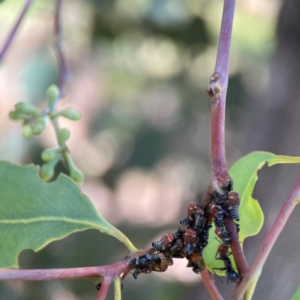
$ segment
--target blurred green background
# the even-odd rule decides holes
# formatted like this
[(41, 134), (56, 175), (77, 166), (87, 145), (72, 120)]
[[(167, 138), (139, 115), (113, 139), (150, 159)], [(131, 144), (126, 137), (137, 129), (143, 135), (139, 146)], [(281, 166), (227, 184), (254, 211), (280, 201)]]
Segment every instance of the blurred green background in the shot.
[[(138, 248), (147, 248), (166, 231), (177, 231), (177, 220), (185, 216), (187, 204), (200, 198), (205, 191), (210, 175), (210, 99), (204, 92), (214, 68), (223, 1), (219, 0), (64, 0), (63, 5), (63, 46), (71, 76), (66, 88), (67, 94), (59, 108), (76, 107), (82, 114), (82, 119), (77, 122), (62, 120), (61, 125), (72, 130), (68, 145), (75, 162), (85, 175), (85, 182), (82, 187), (83, 192), (90, 197), (100, 214), (124, 232)], [(300, 6), (297, 0), (278, 1), (274, 0), (245, 0), (237, 2), (230, 62), (230, 74), (227, 104), (226, 135), (226, 148), (229, 167), (242, 156), (253, 150), (265, 150), (288, 155), (299, 155), (299, 67), (299, 28)], [(45, 147), (56, 147), (54, 132), (51, 126), (40, 136), (25, 142), (21, 136), (21, 125), (9, 120), (8, 113), (18, 101), (28, 101), (44, 108), (46, 90), (53, 83), (58, 83), (58, 70), (53, 44), (53, 15), (55, 1), (45, 0), (34, 2), (0, 68), (0, 88), (1, 94), (0, 143), (1, 159), (17, 163), (41, 163), (40, 153)], [(117, 241), (94, 230), (72, 235), (62, 241), (54, 242), (38, 253), (27, 250), (20, 255), (20, 267), (25, 268), (50, 268), (100, 265), (116, 261), (125, 256), (128, 251)], [(129, 275), (124, 282), (123, 300), (209, 299), (198, 276), (185, 267), (186, 261), (178, 261), (164, 274), (141, 275), (136, 281)], [(0, 283), (0, 299), (10, 300), (77, 299), (96, 299), (97, 289), (87, 280), (60, 282), (31, 282), (13, 281)], [(264, 181), (259, 184), (256, 197), (260, 200), (266, 214), (266, 224), (261, 236), (246, 240), (245, 249), (250, 261), (254, 259), (259, 243), (287, 194), (299, 170), (298, 166), (278, 166), (261, 172)], [(272, 258), (254, 299), (289, 299), (300, 282), (290, 280), (295, 264), (292, 252), (282, 263), (273, 264), (277, 257)], [(3, 43), (23, 3), (19, 0), (6, 0), (0, 7), (0, 37)], [(286, 232), (282, 235), (295, 243), (291, 250), (299, 248), (299, 241)], [(223, 292), (229, 294), (233, 287), (224, 285), (216, 278), (217, 284)], [(57, 173), (66, 171), (62, 163), (57, 169)], [(277, 255), (288, 251), (277, 246)], [(265, 286), (272, 283), (272, 289), (265, 290)], [(281, 177), (274, 177), (277, 169)]]

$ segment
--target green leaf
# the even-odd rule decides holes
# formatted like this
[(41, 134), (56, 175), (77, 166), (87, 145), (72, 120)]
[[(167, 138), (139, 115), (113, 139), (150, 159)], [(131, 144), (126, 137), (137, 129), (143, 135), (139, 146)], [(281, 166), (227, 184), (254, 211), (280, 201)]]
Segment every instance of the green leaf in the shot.
[[(300, 163), (300, 157), (293, 157), (278, 155), (269, 152), (257, 151), (258, 152), (253, 152), (245, 156), (236, 162), (229, 171), (230, 175), (234, 182), (234, 191), (239, 193), (241, 200), (239, 212), (240, 216), (240, 226), (239, 239), (242, 244), (246, 237), (252, 236), (258, 234), (263, 224), (264, 218), (262, 210), (257, 200), (252, 197), (252, 194), (258, 179), (257, 173), (264, 165), (266, 163), (270, 166), (282, 163)], [(209, 269), (224, 267), (223, 261), (216, 261), (215, 256), (220, 243), (216, 240), (216, 236), (214, 232), (215, 228), (213, 227), (210, 231), (209, 243), (204, 252), (205, 261)], [(217, 271), (216, 273), (220, 274), (225, 273)]]
[(0, 188), (1, 192), (0, 197), (1, 208), (0, 213), (0, 268), (7, 268), (18, 267), (18, 255), (24, 249), (32, 249), (37, 252), (51, 242), (57, 240), (64, 238), (72, 233), (89, 229), (95, 229), (113, 236), (125, 244), (131, 252), (137, 250), (126, 236), (100, 216), (91, 202), (86, 196), (81, 193), (77, 185), (65, 175), (60, 175), (57, 180), (51, 183), (46, 183), (41, 180), (39, 176), (39, 168), (33, 165), (23, 166), (14, 165), (0, 160)]
[(291, 300), (299, 300), (300, 298), (300, 286), (299, 286), (296, 292), (293, 296)]

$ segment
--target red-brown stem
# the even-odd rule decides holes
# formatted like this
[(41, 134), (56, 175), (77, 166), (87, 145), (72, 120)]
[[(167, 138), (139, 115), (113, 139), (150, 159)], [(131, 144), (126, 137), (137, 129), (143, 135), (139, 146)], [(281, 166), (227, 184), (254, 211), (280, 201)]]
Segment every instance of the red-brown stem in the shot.
[(61, 12), (62, 0), (57, 0), (54, 22), (54, 32), (56, 48), (56, 53), (58, 62), (59, 70), (59, 82), (58, 86), (59, 88), (60, 94), (56, 102), (60, 102), (58, 101), (64, 96), (65, 92), (65, 83), (69, 77), (69, 73), (67, 67), (64, 55), (62, 48), (62, 35), (61, 16)]
[(239, 275), (243, 276), (249, 271), (249, 267), (246, 260), (240, 244), (239, 241), (235, 223), (234, 222), (231, 218), (225, 217), (224, 222), (227, 232), (229, 232), (230, 238), (230, 245), (233, 257), (237, 267)]
[(26, 0), (23, 8), (16, 22), (8, 36), (4, 44), (0, 53), (0, 63), (10, 46), (21, 23), (29, 8), (32, 3), (32, 0), (27, 0), (27, 2)]
[(74, 279), (94, 277), (99, 277), (114, 278), (118, 276), (123, 273), (126, 273), (135, 268), (135, 266), (128, 264), (132, 259), (136, 257), (150, 252), (153, 249), (146, 249), (144, 250), (140, 250), (130, 255), (121, 261), (117, 262), (113, 264), (103, 266), (85, 267), (81, 268), (51, 269), (33, 269), (29, 270), (23, 269), (0, 269), (0, 280), (13, 280), (17, 279), (35, 281), (53, 280)]
[(292, 191), (289, 196), (286, 200), (278, 214), (270, 230), (265, 239), (261, 248), (253, 265), (248, 273), (244, 277), (241, 283), (236, 289), (233, 294), (231, 300), (237, 300), (242, 299), (243, 295), (251, 281), (255, 278), (259, 278), (260, 275), (265, 262), (277, 239), (282, 230), (289, 218), (292, 212), (295, 207), (300, 201), (300, 177), (299, 177)]
[(223, 177), (228, 175), (226, 160), (225, 155), (225, 149), (224, 145), (225, 141), (224, 136), (225, 112), (225, 96), (224, 94), (212, 101), (212, 161), (212, 184), (215, 190), (219, 190), (219, 186), (222, 186), (221, 181)]
[[(226, 98), (228, 82), (228, 71), (230, 48), (232, 28), (235, 4), (235, 0), (224, 0), (224, 4), (223, 11), (220, 34), (217, 56), (214, 73), (210, 80), (209, 86), (209, 90), (212, 101), (212, 178), (211, 182), (214, 189), (217, 191), (226, 184), (230, 178), (228, 174), (225, 152), (225, 116)], [(215, 77), (214, 74), (218, 74)]]
[(234, 16), (235, 4), (235, 0), (224, 0), (223, 14), (222, 17), (220, 35), (216, 63), (215, 72), (218, 72), (222, 77), (224, 74), (224, 78), (221, 80), (228, 82), (228, 73), (229, 59), (231, 39), (233, 20)]
[(105, 300), (106, 296), (110, 286), (111, 282), (111, 278), (104, 278), (103, 282), (101, 283), (101, 287), (97, 297), (97, 300)]
[(212, 299), (213, 300), (224, 300), (224, 299), (215, 285), (214, 282), (213, 278), (210, 273), (206, 267), (204, 267), (201, 271), (201, 273), (200, 273), (204, 284), (206, 288)]

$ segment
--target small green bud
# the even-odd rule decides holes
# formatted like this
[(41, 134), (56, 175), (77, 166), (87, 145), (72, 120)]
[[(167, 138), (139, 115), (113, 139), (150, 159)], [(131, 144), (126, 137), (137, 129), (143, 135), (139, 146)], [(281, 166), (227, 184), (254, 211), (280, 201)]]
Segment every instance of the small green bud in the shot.
[(11, 111), (10, 113), (9, 111), (9, 116), (12, 120), (19, 121), (24, 120), (24, 119), (21, 113), (17, 111)]
[(29, 103), (24, 102), (20, 102), (15, 105), (16, 111), (23, 114), (36, 116), (40, 116), (41, 114), (40, 110), (35, 106)]
[(32, 137), (33, 133), (31, 126), (28, 124), (27, 124), (23, 126), (22, 131), (22, 135), (24, 139), (30, 139)]
[(76, 121), (80, 119), (81, 118), (81, 114), (76, 109), (72, 108), (68, 108), (61, 111), (56, 114), (58, 116), (62, 116), (68, 119)]
[(56, 101), (59, 96), (60, 92), (58, 87), (54, 84), (50, 86), (47, 91), (47, 98), (50, 105), (51, 110), (52, 110), (54, 105)]
[(67, 152), (64, 156), (66, 163), (69, 169), (70, 175), (70, 176), (76, 183), (81, 184), (83, 181), (83, 175), (75, 166), (69, 154)]
[(58, 155), (54, 157), (54, 159), (44, 164), (41, 169), (41, 174), (40, 172), (41, 177), (44, 181), (48, 181), (53, 177), (55, 172), (55, 168), (61, 158), (61, 155)]
[(83, 174), (79, 171), (76, 169), (72, 169), (74, 170), (70, 171), (70, 176), (76, 183), (81, 184), (82, 184), (84, 177), (83, 179)]
[(34, 135), (38, 135), (42, 133), (45, 130), (46, 126), (46, 121), (42, 118), (40, 118), (38, 119), (33, 122), (32, 121), (31, 127), (32, 125), (32, 132)]
[(47, 162), (53, 160), (56, 155), (60, 153), (61, 149), (57, 148), (55, 149), (46, 149), (42, 152), (41, 156), (43, 161)]
[(66, 141), (69, 139), (70, 135), (70, 131), (67, 129), (60, 129), (58, 135), (59, 144), (61, 145), (65, 145)]

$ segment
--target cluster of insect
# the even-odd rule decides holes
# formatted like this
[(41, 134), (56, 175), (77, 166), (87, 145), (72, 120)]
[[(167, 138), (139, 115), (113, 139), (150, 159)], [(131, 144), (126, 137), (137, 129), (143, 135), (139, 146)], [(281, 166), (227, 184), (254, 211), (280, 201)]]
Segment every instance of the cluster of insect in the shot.
[(203, 209), (199, 205), (192, 202), (188, 206), (187, 213), (187, 217), (178, 222), (186, 227), (186, 229), (179, 228), (175, 233), (167, 233), (157, 242), (152, 242), (152, 249), (148, 254), (137, 257), (129, 262), (136, 266), (133, 273), (133, 277), (137, 278), (139, 274), (144, 273), (148, 274), (153, 271), (160, 272), (166, 271), (168, 267), (173, 264), (173, 258), (186, 258), (188, 261), (187, 267), (192, 268), (192, 271), (199, 274), (203, 266), (203, 249), (208, 245), (209, 230), (212, 226), (213, 222), (215, 226), (215, 232), (220, 242), (215, 259), (223, 261), (225, 267), (217, 269), (226, 272), (228, 281), (239, 282), (240, 278), (237, 272), (233, 268), (229, 256), (230, 240), (230, 235), (225, 226), (224, 221), (225, 217), (233, 219), (235, 222), (237, 232), (239, 232), (239, 224), (235, 221), (239, 221), (239, 209), (240, 199), (238, 193), (234, 192), (230, 192), (223, 195), (218, 193), (214, 193), (212, 201)]

